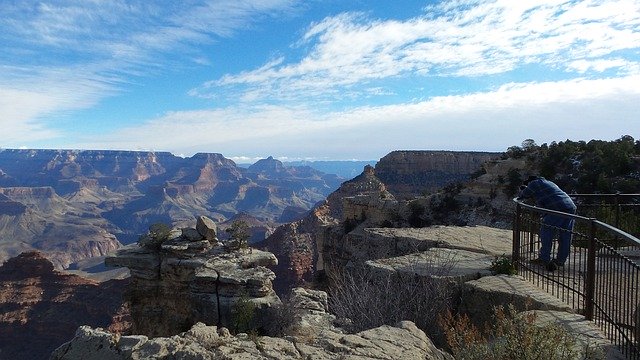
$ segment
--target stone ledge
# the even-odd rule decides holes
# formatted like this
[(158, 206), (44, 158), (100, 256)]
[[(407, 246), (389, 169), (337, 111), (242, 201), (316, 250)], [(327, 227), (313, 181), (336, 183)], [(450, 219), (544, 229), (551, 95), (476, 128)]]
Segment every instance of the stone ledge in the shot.
[(545, 292), (519, 276), (498, 275), (483, 277), (479, 279), (467, 282), (462, 285), (462, 295), (459, 312), (467, 314), (475, 323), (481, 326), (487, 322), (492, 321), (493, 307), (502, 305), (507, 306), (512, 304), (518, 312), (530, 310), (549, 310), (569, 312), (573, 312), (572, 308), (557, 298)]

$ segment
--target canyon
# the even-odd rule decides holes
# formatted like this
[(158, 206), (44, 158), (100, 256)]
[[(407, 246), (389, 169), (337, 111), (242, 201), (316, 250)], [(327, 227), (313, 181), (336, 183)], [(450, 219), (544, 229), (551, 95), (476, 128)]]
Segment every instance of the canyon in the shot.
[[(260, 242), (269, 236), (280, 224), (294, 222), (305, 217), (310, 210), (318, 207), (345, 179), (335, 175), (324, 173), (309, 166), (287, 166), (272, 157), (265, 158), (245, 168), (217, 153), (199, 153), (189, 157), (179, 157), (167, 152), (149, 152), (137, 151), (0, 149), (0, 263), (25, 251), (38, 250), (45, 254), (58, 270), (68, 268), (88, 258), (104, 256), (123, 245), (133, 243), (151, 224), (162, 222), (175, 227), (188, 226), (198, 214), (206, 214), (225, 228), (233, 221), (239, 219), (250, 224), (252, 243)], [(376, 171), (391, 193), (400, 198), (422, 193), (427, 189), (436, 189), (447, 183), (468, 178), (485, 160), (498, 157), (498, 153), (483, 153), (436, 151), (395, 151), (382, 158), (376, 166)], [(320, 162), (319, 166), (328, 166), (327, 162)]]
[[(454, 179), (468, 179), (476, 171), (468, 154), (463, 156), (467, 165), (461, 166), (455, 152), (399, 152), (409, 165), (398, 166), (398, 176), (393, 176), (393, 166), (396, 156), (387, 156), (375, 166), (366, 166), (361, 174), (349, 181), (306, 167), (288, 167), (273, 158), (264, 159), (246, 168), (241, 168), (219, 154), (199, 154), (183, 159), (167, 153), (35, 150), (0, 150), (0, 210), (0, 248), (5, 259), (25, 251), (38, 250), (50, 260), (52, 273), (62, 269), (85, 269), (90, 266), (102, 270), (96, 261), (119, 251), (121, 260), (107, 260), (109, 264), (129, 267), (134, 273), (137, 266), (146, 266), (155, 255), (123, 244), (132, 243), (153, 223), (165, 222), (175, 229), (193, 228), (197, 215), (204, 214), (217, 224), (217, 237), (225, 243), (227, 235), (224, 230), (234, 219), (246, 221), (252, 230), (251, 246), (276, 255), (268, 266), (274, 275), (269, 277), (275, 291), (282, 294), (297, 285), (314, 282), (325, 270), (325, 266), (336, 264), (325, 256), (337, 258), (336, 244), (355, 227), (357, 235), (363, 226), (406, 226), (411, 211), (407, 194), (423, 194), (426, 188), (436, 189)], [(184, 269), (181, 264), (190, 262), (181, 254), (173, 264), (153, 270), (137, 280), (129, 294), (139, 294), (127, 300), (143, 299), (151, 293), (175, 309), (193, 309), (192, 304), (208, 297), (198, 290), (194, 293), (184, 292), (189, 288), (178, 277), (204, 271), (198, 268)], [(167, 288), (149, 283), (153, 272), (165, 272), (179, 282)], [(165, 335), (176, 331), (154, 333), (148, 330), (163, 322), (150, 322), (137, 329), (144, 329), (150, 336)], [(148, 309), (132, 313), (134, 317), (145, 318), (158, 312), (150, 304)], [(191, 315), (183, 313), (176, 323), (193, 324)], [(42, 307), (34, 303), (29, 311), (35, 318)], [(479, 158), (497, 158), (499, 154), (479, 153)], [(388, 185), (377, 176), (378, 168), (387, 176)], [(170, 290), (180, 288), (183, 295), (169, 296)], [(121, 272), (99, 280), (126, 276)], [(129, 316), (127, 312), (113, 315), (117, 318)], [(438, 176), (428, 177), (430, 171), (438, 171)], [(117, 333), (126, 333), (126, 327), (121, 326)], [(103, 327), (108, 325), (95, 323), (88, 325)], [(205, 317), (207, 324), (216, 322)], [(157, 257), (151, 263), (161, 264)]]
[(122, 245), (132, 243), (152, 224), (160, 222), (179, 227), (192, 221), (196, 214), (206, 214), (220, 222), (239, 216), (254, 223), (255, 232), (264, 238), (279, 222), (284, 214), (285, 220), (299, 217), (332, 192), (344, 179), (315, 170), (307, 166), (284, 167), (281, 162), (270, 157), (259, 161), (245, 170), (220, 154), (196, 154), (185, 159), (165, 152), (46, 150), (22, 150), (0, 149), (0, 263), (24, 251), (37, 250), (43, 252), (60, 270), (86, 258), (105, 255)]

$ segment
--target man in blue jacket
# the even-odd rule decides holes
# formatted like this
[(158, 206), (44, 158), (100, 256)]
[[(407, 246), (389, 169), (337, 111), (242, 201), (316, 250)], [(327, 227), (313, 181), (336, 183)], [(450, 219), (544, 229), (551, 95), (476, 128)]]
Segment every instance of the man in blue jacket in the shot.
[[(569, 217), (565, 217), (549, 214), (544, 214), (540, 231), (541, 247), (539, 253), (539, 258), (533, 261), (545, 264), (548, 270), (553, 271), (559, 266), (563, 266), (569, 256), (574, 219)], [(568, 195), (563, 191), (554, 183), (542, 177), (534, 176), (530, 176), (520, 188), (518, 199), (534, 198), (538, 207), (566, 213), (575, 214), (576, 210), (576, 206)], [(556, 259), (551, 259), (552, 240), (557, 230), (559, 233), (559, 239)]]

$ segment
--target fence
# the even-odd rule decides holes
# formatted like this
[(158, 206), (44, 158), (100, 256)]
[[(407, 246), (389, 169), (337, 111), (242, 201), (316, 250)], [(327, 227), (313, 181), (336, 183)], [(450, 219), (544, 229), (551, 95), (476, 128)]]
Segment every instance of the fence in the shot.
[[(521, 275), (560, 299), (597, 324), (609, 338), (629, 359), (640, 359), (640, 241), (637, 237), (640, 224), (640, 194), (626, 195), (616, 194), (612, 195), (572, 195), (578, 207), (577, 215), (548, 210), (525, 204), (515, 199), (516, 211), (513, 232), (513, 261)], [(575, 225), (571, 231), (557, 228), (546, 228), (560, 236), (563, 231), (570, 232), (572, 239), (570, 256), (566, 264), (555, 271), (548, 271), (544, 266), (530, 261), (537, 258), (540, 245), (539, 231), (547, 226), (540, 221), (544, 216), (555, 216), (575, 219)], [(607, 221), (619, 226), (609, 225)], [(556, 253), (555, 245), (552, 254)]]

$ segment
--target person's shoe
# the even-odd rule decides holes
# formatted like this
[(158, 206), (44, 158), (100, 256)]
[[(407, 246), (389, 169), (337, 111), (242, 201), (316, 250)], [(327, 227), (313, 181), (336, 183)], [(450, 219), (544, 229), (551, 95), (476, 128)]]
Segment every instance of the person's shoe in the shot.
[(547, 265), (549, 262), (544, 260), (540, 258), (537, 258), (530, 261), (531, 264), (533, 264), (547, 266)]
[(553, 272), (553, 271), (557, 270), (557, 265), (552, 261), (554, 260), (548, 261), (546, 261), (540, 258), (536, 258), (536, 259), (530, 261), (530, 263), (538, 265), (544, 266), (546, 270)]
[(564, 267), (565, 263), (563, 262), (561, 262), (557, 259), (553, 259), (552, 262), (558, 267)]

